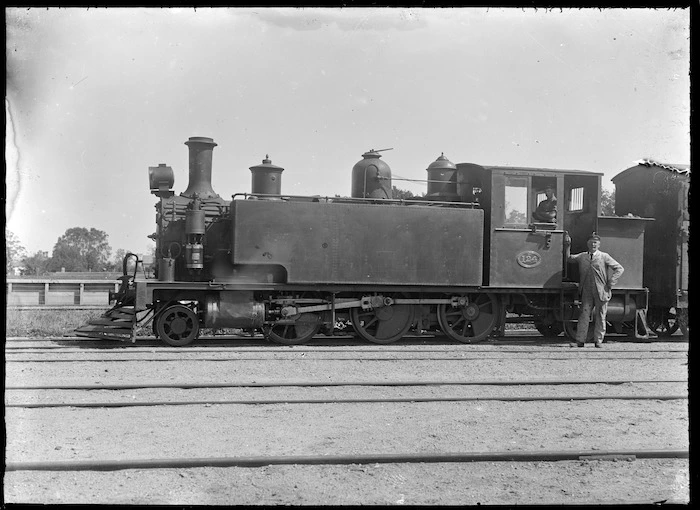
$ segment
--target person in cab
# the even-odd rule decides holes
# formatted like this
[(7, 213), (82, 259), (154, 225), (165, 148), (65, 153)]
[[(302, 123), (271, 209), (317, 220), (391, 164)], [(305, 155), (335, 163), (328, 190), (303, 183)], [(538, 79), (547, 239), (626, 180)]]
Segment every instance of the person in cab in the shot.
[(539, 203), (532, 215), (534, 222), (556, 223), (557, 213), (557, 199), (554, 193), (553, 187), (547, 186), (544, 191), (546, 198)]

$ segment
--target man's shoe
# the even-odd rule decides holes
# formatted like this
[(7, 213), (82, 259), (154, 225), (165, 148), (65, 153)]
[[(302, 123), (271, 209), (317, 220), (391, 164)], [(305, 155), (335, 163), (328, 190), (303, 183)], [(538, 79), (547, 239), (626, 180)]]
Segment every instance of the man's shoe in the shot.
[(596, 344), (595, 342), (595, 347), (598, 348), (602, 348), (602, 342), (597, 342)]
[(584, 343), (572, 342), (570, 343), (570, 347), (584, 347), (585, 344)]

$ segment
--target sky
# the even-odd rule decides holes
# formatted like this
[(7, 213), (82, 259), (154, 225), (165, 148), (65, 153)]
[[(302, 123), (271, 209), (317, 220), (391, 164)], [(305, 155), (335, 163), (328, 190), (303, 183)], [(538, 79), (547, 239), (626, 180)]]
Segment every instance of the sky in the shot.
[(156, 197), (148, 191), (148, 167), (164, 163), (174, 168), (176, 194), (188, 188), (188, 137), (209, 136), (218, 144), (213, 153), (212, 187), (222, 198), (251, 190), (251, 168), (269, 155), (273, 164), (283, 167), (282, 193), (295, 195), (350, 196), (352, 168), (367, 150), (392, 148), (381, 155), (391, 169), (395, 186), (419, 194), (426, 191), (426, 184), (397, 179), (427, 179), (426, 168), (442, 154), (454, 163), (572, 169), (604, 173), (603, 188), (613, 190), (610, 178), (644, 158), (671, 164), (690, 164), (690, 13), (688, 9), (557, 9), (447, 8), (443, 9), (359, 8), (91, 8), (6, 8), (6, 229), (13, 232), (28, 252), (51, 251), (58, 238), (74, 226), (106, 231), (111, 247), (145, 254), (153, 245)]

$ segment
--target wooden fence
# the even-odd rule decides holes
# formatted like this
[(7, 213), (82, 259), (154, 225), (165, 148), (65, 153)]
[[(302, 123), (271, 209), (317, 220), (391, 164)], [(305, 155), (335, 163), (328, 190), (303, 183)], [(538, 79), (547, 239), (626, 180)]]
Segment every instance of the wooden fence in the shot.
[(6, 283), (6, 302), (8, 308), (46, 308), (50, 307), (69, 308), (109, 308), (109, 292), (118, 290), (119, 282), (112, 279), (86, 279), (54, 278), (7, 278)]

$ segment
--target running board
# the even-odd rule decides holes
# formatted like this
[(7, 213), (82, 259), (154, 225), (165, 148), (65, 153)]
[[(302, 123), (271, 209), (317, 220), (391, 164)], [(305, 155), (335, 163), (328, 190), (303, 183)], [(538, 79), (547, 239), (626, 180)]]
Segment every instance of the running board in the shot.
[(135, 342), (136, 313), (133, 306), (121, 306), (110, 309), (99, 318), (91, 320), (87, 324), (76, 329), (75, 332), (78, 336), (91, 338)]

